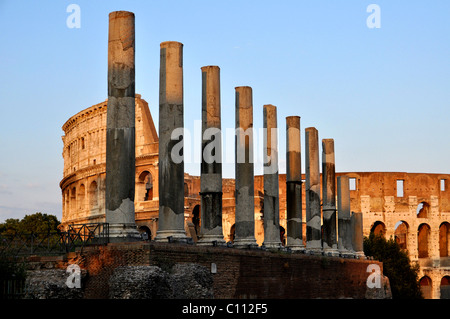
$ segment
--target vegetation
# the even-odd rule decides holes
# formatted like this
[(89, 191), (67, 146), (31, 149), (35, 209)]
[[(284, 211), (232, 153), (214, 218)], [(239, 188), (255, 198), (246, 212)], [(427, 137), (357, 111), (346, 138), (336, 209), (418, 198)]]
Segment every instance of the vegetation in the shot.
[(31, 215), (26, 215), (22, 220), (16, 219), (6, 219), (4, 223), (0, 223), (0, 236), (10, 236), (19, 233), (29, 234), (34, 233), (44, 233), (53, 232), (57, 231), (57, 228), (60, 223), (56, 216), (53, 215), (43, 214), (39, 212)]
[(392, 238), (386, 240), (384, 236), (371, 233), (369, 236), (364, 238), (364, 252), (366, 256), (372, 256), (383, 263), (383, 274), (389, 278), (393, 299), (421, 299), (422, 297), (418, 278), (419, 266), (418, 264), (411, 264), (409, 257), (406, 251), (401, 249), (397, 242)]

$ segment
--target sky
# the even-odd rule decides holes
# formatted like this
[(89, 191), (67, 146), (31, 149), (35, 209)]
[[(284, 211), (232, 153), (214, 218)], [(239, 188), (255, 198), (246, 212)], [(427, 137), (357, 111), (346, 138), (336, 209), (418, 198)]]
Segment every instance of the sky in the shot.
[[(61, 191), (59, 187), (63, 172), (62, 143), (62, 126), (71, 116), (107, 98), (107, 58), (108, 16), (111, 11), (123, 10), (135, 12), (136, 52), (136, 92), (148, 102), (156, 127), (158, 127), (159, 71), (159, 44), (164, 41), (178, 41), (184, 44), (184, 119), (186, 131), (191, 133), (193, 150), (185, 165), (186, 172), (199, 176), (199, 162), (195, 155), (194, 131), (201, 119), (201, 66), (218, 65), (221, 70), (222, 129), (234, 128), (235, 86), (252, 86), (255, 130), (263, 127), (263, 104), (277, 105), (280, 173), (285, 173), (285, 117), (293, 115), (301, 116), (302, 146), (304, 151), (304, 129), (313, 126), (319, 130), (319, 140), (332, 137), (335, 141), (336, 171), (385, 171), (439, 173), (450, 173), (450, 144), (448, 140), (450, 113), (450, 1), (315, 0), (270, 0), (175, 0), (155, 1), (133, 0), (124, 1), (44, 0), (0, 0), (0, 167), (0, 222), (39, 212), (56, 215), (61, 221)], [(224, 162), (224, 178), (234, 178), (233, 163)], [(234, 152), (234, 143), (224, 140), (224, 157)], [(262, 164), (256, 162), (254, 174), (262, 174)], [(255, 142), (255, 153), (262, 152), (260, 140)], [(76, 4), (80, 11), (72, 11), (70, 4)]]

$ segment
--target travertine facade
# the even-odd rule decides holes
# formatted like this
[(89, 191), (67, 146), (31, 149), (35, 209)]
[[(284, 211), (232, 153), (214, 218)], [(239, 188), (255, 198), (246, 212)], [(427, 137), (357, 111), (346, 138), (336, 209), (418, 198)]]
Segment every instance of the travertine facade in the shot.
[[(342, 173), (337, 172), (335, 177), (345, 176), (349, 177), (351, 211), (363, 213), (364, 236), (368, 236), (371, 231), (382, 232), (388, 237), (395, 237), (409, 253), (411, 260), (419, 262), (421, 283), (426, 296), (430, 298), (440, 298), (442, 292), (448, 296), (448, 290), (444, 287), (450, 287), (450, 174), (426, 174), (387, 172), (354, 172)], [(63, 145), (64, 171), (61, 183), (63, 208), (62, 226), (69, 224), (105, 222), (106, 120), (107, 100), (88, 108), (71, 117), (63, 126)], [(156, 236), (159, 204), (158, 195), (158, 137), (147, 102), (136, 93), (136, 130), (135, 217), (137, 226), (141, 232), (146, 232), (152, 239)], [(186, 233), (196, 241), (196, 232), (200, 232), (200, 177), (184, 174), (184, 216)], [(234, 241), (235, 219), (235, 179), (222, 179), (222, 225), (224, 240)], [(263, 176), (254, 176), (254, 200), (255, 236), (258, 246), (264, 243), (264, 181)], [(279, 174), (279, 184), (280, 238), (284, 246), (286, 242), (286, 174)], [(306, 245), (306, 219), (305, 200), (302, 200), (303, 240)], [(305, 187), (302, 187), (302, 198), (305, 199)]]

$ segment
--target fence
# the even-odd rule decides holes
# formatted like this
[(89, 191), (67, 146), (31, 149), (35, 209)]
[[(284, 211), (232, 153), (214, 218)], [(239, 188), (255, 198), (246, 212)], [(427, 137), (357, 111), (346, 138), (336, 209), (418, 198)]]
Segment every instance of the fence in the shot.
[(6, 235), (0, 236), (0, 254), (7, 253), (15, 256), (20, 255), (28, 255), (37, 254), (41, 255), (56, 254), (62, 254), (73, 251), (78, 247), (82, 248), (88, 245), (103, 245), (109, 243), (109, 224), (105, 223), (92, 223), (90, 224), (79, 224), (69, 225), (67, 231), (63, 232), (59, 231), (43, 233), (31, 233), (27, 234), (21, 233), (16, 233), (12, 235)]

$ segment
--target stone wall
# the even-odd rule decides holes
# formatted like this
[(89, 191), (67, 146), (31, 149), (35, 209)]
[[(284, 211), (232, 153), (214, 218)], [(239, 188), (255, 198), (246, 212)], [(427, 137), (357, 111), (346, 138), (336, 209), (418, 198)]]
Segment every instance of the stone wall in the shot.
[[(30, 265), (29, 282), (36, 282), (35, 278), (39, 278), (41, 283), (47, 281), (51, 284), (43, 286), (48, 290), (34, 286), (34, 297), (43, 298), (58, 298), (58, 294), (50, 293), (49, 287), (58, 287), (61, 296), (68, 299), (71, 293), (74, 298), (96, 299), (123, 298), (167, 298), (198, 299), (203, 298), (227, 299), (246, 298), (269, 299), (303, 299), (320, 298), (327, 299), (350, 298), (360, 299), (369, 298), (386, 298), (386, 289), (368, 289), (366, 283), (368, 276), (367, 267), (371, 264), (378, 264), (382, 270), (382, 264), (376, 261), (304, 255), (300, 253), (272, 252), (258, 250), (241, 250), (223, 247), (200, 247), (193, 245), (137, 242), (124, 244), (111, 244), (100, 247), (92, 247), (61, 257), (33, 257)], [(82, 271), (81, 294), (64, 287), (63, 283), (65, 270), (69, 264), (78, 264)], [(59, 276), (54, 275), (55, 270)]]

